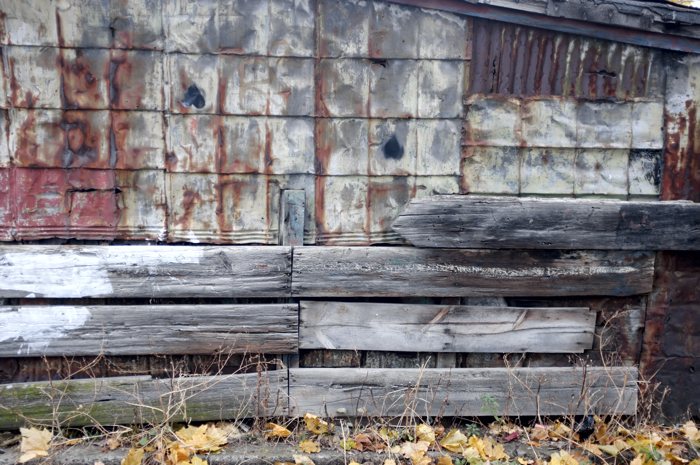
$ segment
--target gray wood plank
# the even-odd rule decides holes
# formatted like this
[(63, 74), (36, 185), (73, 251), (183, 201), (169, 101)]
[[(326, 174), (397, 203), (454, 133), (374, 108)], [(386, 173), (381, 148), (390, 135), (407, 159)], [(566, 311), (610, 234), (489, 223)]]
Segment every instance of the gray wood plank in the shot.
[(260, 373), (156, 379), (145, 377), (131, 377), (107, 378), (0, 385), (0, 429), (15, 429), (30, 422), (54, 426), (56, 420), (64, 425), (109, 425), (167, 421), (206, 421), (287, 414), (287, 370), (279, 370)]
[(413, 200), (393, 224), (393, 229), (414, 245), (422, 247), (457, 248), (576, 249), (632, 250), (700, 250), (700, 204), (681, 201), (649, 202), (581, 199), (524, 198), (463, 195), (439, 195)]
[(0, 307), (0, 357), (33, 356), (96, 355), (186, 354), (295, 353), (297, 349), (298, 316), (296, 304), (220, 305), (62, 306), (34, 306)]
[(534, 296), (633, 295), (651, 292), (654, 256), (652, 252), (596, 251), (544, 251), (424, 249), (411, 247), (307, 247), (294, 249), (293, 295), (298, 297), (411, 296)]
[(326, 349), (425, 352), (491, 352), (510, 353), (515, 352), (580, 353), (593, 347), (596, 315), (587, 308), (531, 308), (442, 305), (425, 305), (302, 301), (301, 306), (299, 337), (300, 349)]
[(350, 416), (359, 415), (396, 416), (404, 414), (423, 416), (483, 416), (506, 415), (517, 416), (607, 413), (634, 414), (636, 409), (637, 389), (637, 369), (632, 367), (599, 367), (579, 368), (567, 367), (563, 368), (528, 368), (430, 369), (303, 368), (290, 370), (290, 415), (302, 415), (307, 412), (328, 416)]
[(290, 297), (291, 247), (275, 246), (88, 246), (7, 245), (0, 247), (0, 297), (41, 297), (64, 298), (95, 297)]

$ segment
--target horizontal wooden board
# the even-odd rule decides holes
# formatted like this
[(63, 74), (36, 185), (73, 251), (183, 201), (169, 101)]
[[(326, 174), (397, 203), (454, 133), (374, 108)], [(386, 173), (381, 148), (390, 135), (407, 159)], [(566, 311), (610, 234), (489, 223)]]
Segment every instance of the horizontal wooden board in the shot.
[(36, 306), (0, 307), (0, 357), (30, 356), (97, 355), (185, 354), (296, 353), (298, 341), (298, 306), (294, 304), (263, 304), (259, 305), (153, 305), (131, 306)]
[(42, 297), (65, 298), (92, 297), (290, 297), (291, 248), (282, 246), (66, 246), (29, 245), (0, 245), (0, 297)]
[(680, 201), (651, 202), (578, 199), (528, 198), (463, 195), (439, 195), (413, 200), (393, 224), (393, 229), (414, 245), (422, 247), (455, 248), (573, 249), (636, 250), (700, 250), (700, 204)]
[(308, 412), (326, 416), (344, 416), (367, 415), (396, 416), (404, 414), (422, 416), (491, 416), (500, 415), (521, 416), (607, 413), (634, 414), (636, 409), (637, 389), (637, 369), (632, 367), (536, 368), (428, 369), (304, 368), (290, 370), (290, 415), (301, 415)]
[(301, 305), (299, 336), (299, 346), (303, 349), (326, 349), (425, 352), (488, 352), (510, 353), (515, 352), (580, 353), (593, 347), (596, 315), (587, 308), (532, 308), (436, 305), (389, 304), (373, 303), (320, 302), (303, 301)]
[(55, 425), (57, 421), (64, 425), (101, 425), (132, 424), (161, 421), (166, 417), (169, 422), (192, 421), (206, 421), (287, 414), (287, 370), (280, 370), (261, 373), (157, 379), (146, 377), (127, 377), (12, 384), (0, 386), (0, 429), (15, 429), (31, 422), (40, 424)]
[(650, 292), (652, 287), (654, 255), (650, 252), (598, 251), (545, 251), (422, 249), (411, 247), (306, 247), (294, 249), (293, 295), (301, 297), (406, 296), (533, 296), (632, 295)]

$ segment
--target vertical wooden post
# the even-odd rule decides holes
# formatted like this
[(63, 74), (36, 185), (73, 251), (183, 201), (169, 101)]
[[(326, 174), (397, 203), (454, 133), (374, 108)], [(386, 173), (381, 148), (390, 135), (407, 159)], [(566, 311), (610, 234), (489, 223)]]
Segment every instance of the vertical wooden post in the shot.
[[(280, 217), (279, 221), (280, 229), (280, 245), (293, 246), (291, 247), (303, 246), (306, 202), (304, 190), (282, 190), (280, 197)], [(286, 355), (282, 357), (283, 363), (289, 368), (299, 368), (299, 353), (292, 355)], [(298, 318), (299, 316), (299, 306), (298, 308)]]

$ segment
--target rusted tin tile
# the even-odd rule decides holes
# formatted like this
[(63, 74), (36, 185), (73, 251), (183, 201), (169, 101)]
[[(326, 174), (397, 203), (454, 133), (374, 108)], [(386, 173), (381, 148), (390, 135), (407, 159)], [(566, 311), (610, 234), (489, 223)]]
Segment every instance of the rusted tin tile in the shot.
[(54, 4), (45, 2), (41, 0), (3, 0), (0, 5), (2, 26), (2, 35), (1, 39), (3, 44), (31, 45), (36, 46), (58, 46), (58, 37), (56, 25), (56, 10)]
[(659, 196), (661, 181), (663, 166), (663, 150), (638, 150), (632, 149), (629, 155), (629, 166), (628, 170), (629, 190), (629, 195), (642, 195)]
[(333, 119), (319, 118), (315, 120), (316, 128), (315, 141), (316, 161), (316, 173), (323, 175), (368, 175), (369, 121), (365, 119)]
[(315, 186), (315, 202), (316, 244), (321, 245), (344, 244), (366, 244), (370, 241), (365, 227), (367, 219), (367, 198), (369, 181), (367, 177), (343, 176), (334, 177), (330, 176), (317, 176)]
[(5, 168), (10, 166), (10, 161), (11, 159), (9, 149), (9, 127), (10, 129), (9, 115), (7, 110), (0, 110), (0, 169)]
[(464, 63), (455, 61), (423, 60), (419, 62), (419, 74), (417, 98), (417, 117), (422, 118), (457, 118), (462, 116), (464, 89)]
[(576, 147), (615, 148), (630, 148), (632, 144), (632, 110), (631, 105), (614, 103), (598, 102), (584, 102), (578, 107), (577, 116), (577, 138)]
[(319, 36), (319, 56), (324, 57), (368, 57), (368, 40), (369, 34), (370, 12), (367, 1), (359, 0), (349, 0), (341, 2), (334, 0), (318, 0)]
[(116, 238), (135, 240), (151, 240), (166, 241), (166, 214), (167, 210), (165, 182), (165, 173), (160, 170), (116, 171), (116, 187), (120, 190), (117, 200), (117, 206), (119, 210), (119, 218), (116, 227)]
[(663, 97), (663, 69), (660, 51), (645, 48), (492, 21), (475, 19), (473, 23), (473, 55), (470, 93), (494, 93), (507, 96), (537, 96), (552, 95), (578, 97), (595, 100), (631, 99), (637, 97)]
[(419, 31), (418, 58), (425, 59), (451, 59), (464, 60), (470, 58), (471, 51), (469, 21), (467, 17), (436, 10), (421, 9), (419, 17)]
[(218, 21), (217, 26), (219, 33), (218, 47), (222, 52), (243, 55), (247, 54), (260, 55), (266, 55), (270, 28), (269, 0), (248, 0), (235, 2), (219, 2), (218, 8)]
[(16, 166), (26, 167), (99, 168), (110, 168), (109, 134), (110, 124), (110, 116), (108, 111), (84, 111), (76, 110), (63, 112), (58, 110), (11, 110), (10, 141), (10, 149)]
[(367, 186), (366, 230), (369, 237), (369, 243), (392, 243), (403, 242), (402, 237), (392, 230), (391, 225), (401, 211), (415, 195), (415, 177), (370, 177)]
[[(369, 101), (369, 111), (371, 117), (386, 118), (390, 117), (403, 118), (413, 118), (417, 116), (418, 96), (418, 61), (412, 60), (385, 60), (370, 62)], [(429, 77), (426, 75), (427, 86), (430, 87)]]
[(461, 190), (466, 193), (503, 194), (518, 194), (520, 187), (520, 150), (516, 147), (478, 147), (464, 147), (461, 169)]
[(621, 149), (581, 149), (576, 152), (575, 165), (575, 172), (574, 195), (581, 195), (593, 194), (598, 195), (611, 195), (626, 196), (628, 192), (628, 178), (629, 150)]
[(574, 100), (555, 98), (541, 99), (524, 99), (521, 106), (522, 116), (522, 140), (525, 145), (535, 147), (576, 147), (576, 104)]
[(268, 130), (265, 118), (239, 117), (223, 117), (222, 121), (219, 151), (217, 153), (217, 163), (218, 171), (222, 173), (265, 173), (265, 156), (267, 148), (271, 149), (271, 143), (267, 145), (268, 137)]
[(141, 51), (111, 50), (110, 77), (110, 100), (112, 109), (133, 110), (164, 110), (163, 81), (163, 54), (159, 52)]
[(638, 149), (662, 149), (664, 136), (663, 131), (664, 120), (663, 115), (664, 110), (662, 101), (651, 101), (649, 102), (634, 102), (632, 105), (632, 138), (631, 147)]
[(356, 117), (369, 116), (369, 89), (370, 69), (366, 60), (352, 60), (348, 59), (334, 60), (320, 60), (317, 66), (316, 105), (318, 116)]
[(9, 82), (10, 102), (14, 107), (27, 108), (61, 108), (61, 62), (58, 48), (45, 48), (9, 46), (4, 48), (7, 59), (7, 74)]
[(109, 94), (110, 54), (107, 49), (61, 49), (59, 52), (62, 63), (61, 74), (62, 81), (63, 108), (70, 109), (108, 109), (110, 105)]
[(26, 169), (22, 168), (14, 168), (13, 197), (16, 228), (16, 240), (32, 240), (55, 237), (69, 237), (93, 239), (114, 239), (114, 231), (119, 215), (117, 204), (117, 190), (115, 186), (114, 172), (105, 170)]
[(460, 145), (461, 131), (461, 120), (419, 120), (415, 122), (417, 142), (415, 171), (416, 175), (459, 175), (460, 168), (461, 149)]
[(65, 0), (56, 5), (56, 15), (58, 38), (58, 42), (61, 47), (84, 47), (109, 48), (112, 42), (112, 33), (110, 29), (110, 0), (93, 0), (89, 2), (82, 0)]
[(523, 150), (520, 172), (520, 194), (551, 194), (572, 195), (574, 191), (574, 171), (575, 149), (553, 149), (532, 148)]
[(269, 0), (269, 12), (270, 30), (269, 34), (267, 52), (270, 56), (284, 56), (313, 57), (315, 49), (315, 14), (314, 7), (316, 3), (312, 0)]
[(0, 167), (0, 241), (13, 241), (13, 230), (14, 223), (13, 219), (11, 199), (12, 199), (11, 180), (11, 169)]
[(110, 167), (121, 170), (163, 169), (165, 165), (165, 134), (163, 114), (159, 112), (133, 111), (111, 111), (110, 151)]
[(219, 148), (219, 138), (222, 117), (214, 115), (170, 115), (169, 120), (169, 133), (167, 141), (167, 161), (166, 165), (169, 171), (178, 172), (215, 172), (218, 165), (217, 155)]
[(369, 121), (369, 174), (373, 176), (395, 175), (400, 176), (414, 175), (416, 171), (417, 148), (417, 121), (404, 119), (394, 120), (374, 119)]
[(162, 21), (162, 0), (110, 0), (110, 25), (113, 31), (113, 47), (124, 49), (137, 49), (162, 50), (164, 46), (164, 33)]
[(8, 96), (8, 86), (7, 71), (5, 68), (6, 59), (4, 58), (6, 53), (4, 48), (0, 47), (0, 108), (4, 109), (9, 107)]
[(370, 6), (369, 39), (368, 51), (371, 58), (418, 58), (419, 24), (420, 9), (407, 7), (385, 2), (372, 2)]
[(219, 45), (219, 37), (217, 19), (217, 1), (211, 0), (192, 2), (185, 0), (178, 0), (164, 3), (164, 16), (166, 37), (165, 44), (166, 51), (170, 52), (205, 53), (213, 53), (218, 51)]
[(465, 141), (467, 145), (510, 146), (519, 146), (521, 137), (520, 100), (512, 98), (495, 97), (476, 95), (469, 97), (467, 103), (466, 116), (464, 121), (465, 129)]
[(177, 173), (168, 173), (166, 186), (168, 193), (169, 217), (168, 240), (172, 242), (250, 243), (273, 244), (278, 243), (279, 205), (279, 184), (273, 178), (263, 175), (228, 175)]
[(267, 129), (264, 165), (265, 173), (276, 174), (291, 174), (314, 173), (315, 169), (314, 144), (314, 121), (309, 118), (268, 118), (266, 122)]
[(169, 97), (169, 110), (176, 113), (216, 113), (218, 105), (217, 98), (220, 79), (224, 79), (218, 71), (218, 60), (216, 55), (200, 55), (168, 54), (166, 60), (170, 76)]
[(314, 62), (310, 59), (220, 56), (221, 93), (221, 112), (227, 114), (277, 115), (282, 116), (311, 116), (314, 110)]

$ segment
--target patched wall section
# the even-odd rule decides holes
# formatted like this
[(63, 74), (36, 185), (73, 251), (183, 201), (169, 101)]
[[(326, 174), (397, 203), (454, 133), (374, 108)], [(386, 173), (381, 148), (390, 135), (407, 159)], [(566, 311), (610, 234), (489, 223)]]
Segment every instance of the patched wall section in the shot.
[(657, 199), (662, 171), (665, 71), (659, 51), (376, 1), (292, 0), (165, 2), (158, 0), (120, 0), (49, 2), (0, 0), (3, 13), (0, 141), (0, 240), (25, 240), (59, 237), (113, 240), (166, 240), (172, 242), (251, 243), (275, 244), (279, 242), (279, 201), (284, 189), (303, 189), (306, 194), (305, 244), (358, 244), (399, 242), (389, 225), (410, 198), (441, 193), (639, 197)]

